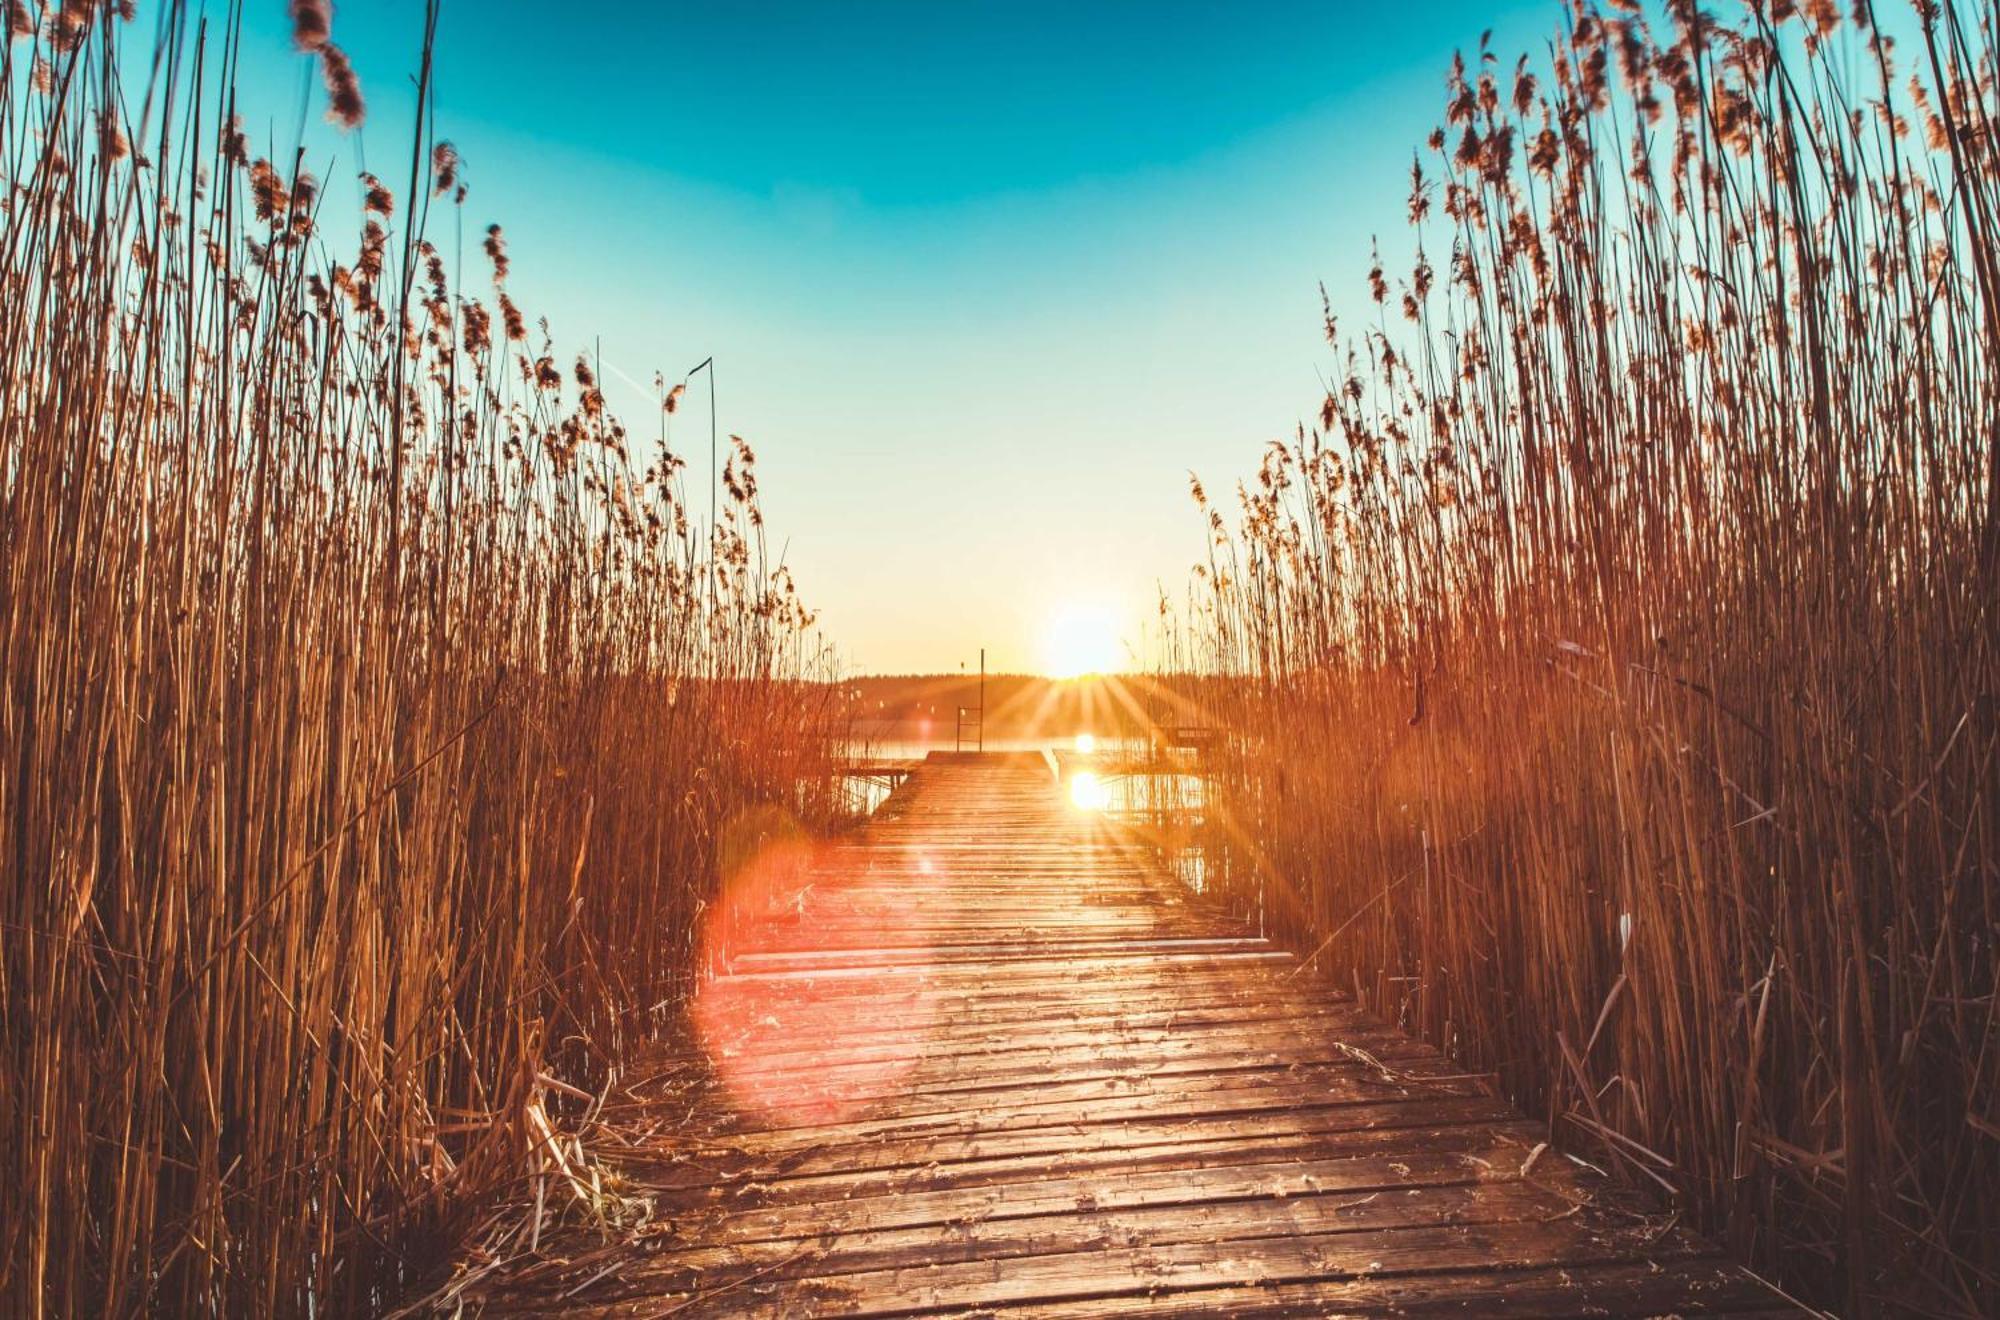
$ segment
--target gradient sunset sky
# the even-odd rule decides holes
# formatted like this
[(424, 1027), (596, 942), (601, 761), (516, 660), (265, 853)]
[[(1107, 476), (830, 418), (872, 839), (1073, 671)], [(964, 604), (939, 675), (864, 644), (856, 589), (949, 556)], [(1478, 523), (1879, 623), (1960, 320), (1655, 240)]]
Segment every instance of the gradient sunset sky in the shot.
[[(1363, 316), (1370, 236), (1397, 270), (1412, 249), (1403, 218), (1410, 153), (1438, 121), (1448, 59), (1491, 26), (1499, 53), (1540, 52), (1561, 18), (1557, 5), (1021, 3), (563, 6), (445, 0), (438, 56), (438, 131), (462, 151), (470, 194), (463, 219), (468, 290), (485, 288), (476, 241), (489, 221), (507, 229), (517, 300), (552, 323), (559, 359), (600, 342), (612, 402), (643, 435), (655, 414), (649, 383), (716, 356), (721, 427), (756, 446), (770, 527), (841, 657), (854, 672), (953, 671), (985, 644), (993, 670), (1045, 669), (1051, 620), (1106, 614), (1136, 644), (1162, 586), (1177, 596), (1204, 543), (1186, 488), (1191, 468), (1219, 495), (1255, 469), (1263, 445), (1315, 410), (1331, 360), (1320, 333), (1319, 281), (1350, 321)], [(363, 79), (370, 119), (351, 137), (329, 128), (310, 60), (291, 52), (282, 0), (249, 0), (241, 81), (251, 133), (282, 160), (305, 124), (310, 169), (336, 183), (367, 163), (402, 192), (423, 6), (410, 0), (344, 0), (333, 25)], [(693, 489), (707, 489), (707, 397), (698, 377), (673, 432)], [(454, 222), (447, 212), (430, 229), (449, 254)]]

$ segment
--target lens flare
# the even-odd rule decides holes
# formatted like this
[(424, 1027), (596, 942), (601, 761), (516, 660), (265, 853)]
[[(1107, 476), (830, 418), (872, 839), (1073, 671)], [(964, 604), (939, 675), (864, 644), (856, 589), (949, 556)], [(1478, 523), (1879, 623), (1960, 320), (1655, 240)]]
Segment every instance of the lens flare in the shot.
[[(936, 989), (895, 963), (862, 964), (859, 973), (828, 974), (826, 958), (840, 947), (922, 951), (926, 936), (915, 928), (907, 899), (893, 886), (828, 863), (821, 848), (803, 839), (777, 839), (758, 845), (731, 873), (703, 921), (701, 963), (712, 971), (697, 988), (689, 1015), (704, 1051), (736, 1110), (770, 1121), (799, 1125), (844, 1122), (869, 1104), (899, 1094), (922, 1049), (884, 1048), (876, 1023), (885, 1012), (921, 1037), (940, 1013)], [(929, 873), (930, 859), (922, 856), (914, 869)]]
[(1096, 773), (1084, 771), (1073, 775), (1070, 781), (1069, 791), (1072, 804), (1080, 810), (1095, 812), (1108, 809), (1112, 797), (1108, 786)]
[(1083, 755), (1091, 755), (1095, 753), (1097, 745), (1097, 740), (1093, 734), (1086, 732), (1076, 735), (1074, 746), (1077, 753)]

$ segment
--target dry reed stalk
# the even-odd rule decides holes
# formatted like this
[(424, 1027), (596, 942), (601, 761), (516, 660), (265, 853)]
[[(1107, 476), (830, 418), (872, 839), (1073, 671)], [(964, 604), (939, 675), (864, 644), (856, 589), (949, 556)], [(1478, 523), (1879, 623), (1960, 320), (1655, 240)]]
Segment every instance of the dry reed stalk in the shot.
[(1899, 15), (1901, 43), (1882, 37), (1867, 0), (1854, 9), (1755, 5), (1726, 22), (1691, 4), (1576, 6), (1546, 68), (1478, 55), (1454, 68), (1431, 160), (1412, 171), (1419, 253), (1406, 281), (1371, 272), (1378, 322), (1353, 336), (1327, 328), (1344, 361), (1316, 425), (1270, 447), (1233, 520), (1201, 501), (1214, 547), (1168, 647), (1167, 682), (1241, 735), (1220, 766), (1222, 881), (1397, 1019), (1502, 1077), (1510, 1093), (1639, 1182), (1668, 1183), (1706, 1226), (1805, 1295), (1848, 1312), (1993, 1313), (2000, 1305), (2000, 777), (2000, 173), (1993, 10), (1946, 3)]
[[(753, 803), (824, 811), (833, 706), (811, 622), (783, 571), (766, 571), (748, 448), (734, 468), (741, 491), (710, 538), (689, 525), (671, 454), (627, 433), (592, 386), (567, 387), (505, 293), (500, 337), (488, 306), (446, 282), (447, 261), (421, 230), (427, 186), (460, 202), (456, 153), (420, 134), (403, 198), (374, 183), (358, 248), (337, 256), (317, 185), (292, 162), (256, 160), (233, 115), (235, 38), (170, 7), (159, 49), (128, 69), (123, 19), (88, 5), (11, 33), (0, 117), (8, 190), (0, 229), (0, 1049), (0, 1309), (10, 1314), (351, 1313), (380, 1307), (474, 1218), (485, 1197), (550, 1157), (549, 1118), (572, 1111), (691, 976), (693, 926), (714, 881), (718, 830)], [(326, 64), (338, 120), (358, 120), (361, 100), (322, 5), (293, 4), (300, 42)]]

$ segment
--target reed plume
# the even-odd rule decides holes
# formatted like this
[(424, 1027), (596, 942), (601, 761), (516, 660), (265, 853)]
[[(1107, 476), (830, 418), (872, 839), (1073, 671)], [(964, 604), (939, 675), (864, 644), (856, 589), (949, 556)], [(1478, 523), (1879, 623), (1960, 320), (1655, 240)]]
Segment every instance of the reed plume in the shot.
[(448, 141), (436, 143), (432, 151), (433, 196), (442, 196), (455, 192), (458, 186), (458, 173), (462, 162), (456, 147)]
[(327, 119), (346, 130), (358, 129), (365, 117), (365, 107), (358, 78), (345, 51), (329, 40), (321, 43), (317, 50), (328, 101)]
[(1947, 2), (1919, 7), (1896, 42), (1869, 5), (1748, 6), (1731, 22), (1681, 2), (1660, 11), (1634, 3), (1576, 5), (1547, 65), (1505, 67), (1485, 48), (1449, 71), (1438, 130), (1411, 177), (1416, 252), (1404, 278), (1368, 273), (1369, 325), (1327, 329), (1338, 356), (1316, 426), (1273, 445), (1229, 512), (1194, 491), (1212, 535), (1166, 666), (1239, 740), (1218, 767), (1219, 883), (1382, 1011), (1487, 1070), (1577, 1152), (1661, 1193), (1805, 1296), (1852, 1313), (1992, 1314), (2000, 1305), (2000, 974), (1993, 923), (2000, 899), (2000, 272), (2000, 161), (1992, 147), (1993, 15)]
[(293, 42), (297, 50), (308, 53), (317, 52), (330, 41), (332, 22), (332, 6), (329, 0), (289, 0), (288, 9), (293, 28)]
[[(170, 14), (158, 50), (131, 61), (122, 28), (88, 3), (8, 45), (0, 122), (12, 200), (0, 219), (0, 838), (0, 1310), (8, 1314), (351, 1314), (384, 1309), (454, 1242), (527, 1243), (540, 1221), (513, 1202), (613, 1216), (563, 1132), (624, 1051), (668, 1019), (694, 976), (693, 929), (716, 881), (717, 840), (737, 814), (781, 805), (813, 822), (832, 809), (825, 657), (788, 575), (763, 572), (761, 516), (748, 489), (712, 530), (690, 527), (672, 457), (626, 430), (586, 376), (572, 389), (503, 292), (501, 340), (489, 306), (449, 283), (453, 253), (421, 232), (425, 210), (367, 178), (363, 214), (321, 226), (319, 185), (293, 164), (252, 157), (225, 77), (235, 37)], [(321, 58), (337, 123), (361, 123), (360, 91), (319, 5), (293, 5), (294, 35)], [(441, 185), (457, 170), (456, 153), (430, 157)]]

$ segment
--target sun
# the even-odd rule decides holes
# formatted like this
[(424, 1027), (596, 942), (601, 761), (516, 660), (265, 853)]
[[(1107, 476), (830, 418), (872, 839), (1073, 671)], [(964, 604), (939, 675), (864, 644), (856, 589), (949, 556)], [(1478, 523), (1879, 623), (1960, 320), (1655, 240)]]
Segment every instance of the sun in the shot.
[(1074, 603), (1060, 608), (1050, 615), (1044, 627), (1041, 646), (1043, 671), (1048, 677), (1064, 679), (1115, 671), (1120, 667), (1122, 653), (1116, 616), (1110, 609), (1097, 605)]

